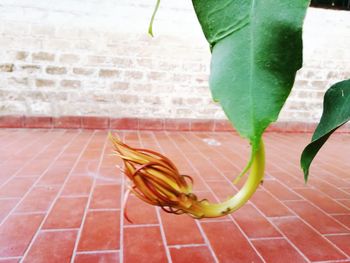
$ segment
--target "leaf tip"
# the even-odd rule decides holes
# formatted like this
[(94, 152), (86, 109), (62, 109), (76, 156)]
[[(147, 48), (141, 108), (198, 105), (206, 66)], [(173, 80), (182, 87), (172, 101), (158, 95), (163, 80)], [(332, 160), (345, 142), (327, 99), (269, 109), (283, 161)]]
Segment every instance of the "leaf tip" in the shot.
[(309, 170), (306, 166), (305, 168), (302, 164), (302, 168), (304, 175), (304, 180), (305, 184), (307, 184), (309, 175)]

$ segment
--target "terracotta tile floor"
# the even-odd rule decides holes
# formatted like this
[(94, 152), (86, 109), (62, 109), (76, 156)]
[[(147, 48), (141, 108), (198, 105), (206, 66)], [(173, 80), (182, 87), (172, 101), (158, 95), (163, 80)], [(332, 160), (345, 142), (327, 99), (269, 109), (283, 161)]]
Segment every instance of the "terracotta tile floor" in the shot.
[[(121, 208), (125, 180), (115, 165), (121, 161), (110, 155), (112, 150), (105, 131), (51, 130), (18, 130), (2, 129), (0, 136), (0, 262), (148, 262), (339, 262), (350, 262), (350, 134), (335, 135), (320, 154), (312, 168), (310, 182), (305, 186), (298, 164), (301, 149), (310, 138), (311, 134), (286, 134), (270, 133), (265, 136), (267, 156), (267, 169), (265, 181), (249, 203), (231, 216), (212, 220), (194, 220), (186, 216), (172, 216), (143, 203), (131, 195), (128, 204), (128, 214), (135, 224), (131, 224), (123, 218)], [(120, 131), (120, 136), (130, 145), (150, 148), (164, 153), (176, 162), (183, 174), (191, 174), (195, 180), (195, 191), (202, 198), (206, 197), (214, 201), (223, 200), (238, 189), (229, 183), (245, 164), (249, 151), (248, 144), (231, 133), (215, 133), (195, 132), (188, 133), (172, 132)]]

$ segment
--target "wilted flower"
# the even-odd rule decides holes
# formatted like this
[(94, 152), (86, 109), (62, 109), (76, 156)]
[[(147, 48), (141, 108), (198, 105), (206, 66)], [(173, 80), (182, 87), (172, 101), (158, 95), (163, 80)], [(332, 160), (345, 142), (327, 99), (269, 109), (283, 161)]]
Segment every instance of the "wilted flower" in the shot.
[[(117, 137), (110, 135), (112, 141), (115, 149), (115, 154), (123, 160), (125, 167), (125, 173), (132, 183), (130, 190), (140, 199), (152, 205), (159, 206), (165, 211), (170, 213), (179, 214), (185, 213), (195, 218), (212, 217), (217, 217), (225, 215), (234, 211), (241, 207), (251, 196), (255, 191), (262, 179), (263, 175), (264, 161), (254, 160), (251, 168), (253, 172), (241, 190), (234, 196), (222, 203), (214, 204), (209, 203), (206, 199), (202, 200), (198, 200), (197, 196), (192, 193), (192, 185), (193, 181), (191, 177), (186, 175), (181, 175), (171, 160), (159, 153), (150, 150), (133, 148), (121, 142)], [(262, 143), (260, 156), (263, 157), (263, 146)], [(255, 176), (252, 175), (255, 170)]]

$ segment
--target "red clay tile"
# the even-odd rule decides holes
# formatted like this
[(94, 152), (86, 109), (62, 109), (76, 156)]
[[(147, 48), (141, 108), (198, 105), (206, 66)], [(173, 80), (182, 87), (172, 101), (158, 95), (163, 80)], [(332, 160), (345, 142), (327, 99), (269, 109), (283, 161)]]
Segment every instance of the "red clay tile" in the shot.
[(81, 123), (82, 121), (80, 116), (60, 116), (62, 117), (57, 117), (53, 119), (53, 126), (56, 128), (80, 128), (82, 127)]
[(350, 199), (347, 199), (343, 200), (337, 200), (338, 202), (342, 204), (350, 210)]
[(224, 158), (216, 152), (214, 152), (209, 158), (220, 172), (224, 173), (225, 175), (230, 181), (234, 179), (232, 178), (235, 178), (235, 175), (238, 175), (240, 171), (238, 170), (234, 160), (230, 160), (226, 158)]
[(163, 130), (164, 128), (164, 119), (139, 119), (139, 129), (142, 130)]
[(53, 127), (52, 122), (52, 117), (46, 116), (25, 116), (24, 119), (24, 127), (27, 128), (51, 128)]
[(56, 202), (45, 222), (43, 228), (46, 229), (53, 229), (74, 228), (79, 228), (81, 224), (83, 215), (86, 207), (87, 199), (88, 198), (83, 197), (79, 198), (59, 198)]
[(107, 250), (114, 250), (119, 249), (119, 244), (120, 240), (119, 236), (120, 232), (120, 211), (92, 211), (87, 213), (81, 236), (78, 247), (78, 251), (84, 251)]
[(41, 178), (38, 183), (38, 185), (59, 185), (63, 183), (68, 175), (71, 169), (71, 167), (67, 166), (59, 166), (55, 165), (55, 166), (50, 167), (48, 171), (46, 171), (44, 175)]
[(349, 234), (343, 235), (337, 235), (327, 236), (327, 240), (328, 239), (339, 248), (344, 252), (350, 257), (350, 232)]
[(160, 231), (159, 227), (134, 227), (130, 228), (124, 228), (124, 262), (136, 262), (140, 263), (159, 262), (167, 262), (167, 258)]
[(312, 261), (318, 261), (335, 260), (346, 259), (346, 257), (329, 243), (326, 239), (312, 229), (296, 217), (290, 217), (288, 218), (281, 218), (272, 220), (277, 226), (286, 236), (307, 258)]
[(26, 212), (26, 213), (31, 212), (46, 212), (57, 194), (58, 193), (59, 187), (55, 186), (38, 186), (33, 188), (25, 198), (19, 205), (16, 209), (15, 211), (16, 213), (21, 212), (21, 213)]
[[(5, 215), (4, 222), (0, 229), (0, 252), (15, 256), (15, 261), (19, 260), (30, 242), (40, 223), (33, 230), (31, 217), (36, 216), (21, 213), (42, 212), (41, 219), (45, 216), (59, 189), (67, 182), (56, 205), (51, 211), (48, 220), (54, 222), (53, 227), (74, 227), (82, 231), (79, 247), (77, 259), (97, 261), (110, 259), (110, 252), (114, 255), (119, 254), (120, 231), (118, 227), (124, 227), (124, 242), (121, 257), (124, 262), (129, 258), (134, 262), (140, 259), (150, 262), (144, 255), (148, 248), (155, 260), (167, 262), (165, 241), (184, 245), (171, 245), (169, 249), (171, 255), (175, 260), (197, 256), (202, 260), (203, 253), (210, 262), (236, 259), (242, 260), (241, 251), (248, 247), (248, 254), (256, 255), (251, 245), (251, 241), (266, 244), (263, 249), (268, 250), (270, 242), (277, 242), (276, 247), (286, 255), (304, 249), (307, 256), (318, 258), (331, 258), (330, 263), (343, 256), (336, 246), (344, 250), (348, 240), (336, 232), (350, 229), (349, 192), (350, 179), (347, 172), (350, 167), (346, 162), (343, 152), (348, 136), (335, 134), (319, 163), (314, 166), (315, 181), (312, 176), (308, 185), (304, 184), (298, 161), (298, 155), (304, 144), (311, 138), (301, 134), (266, 134), (268, 169), (269, 176), (253, 198), (254, 202), (242, 208), (233, 215), (235, 222), (229, 217), (199, 221), (213, 246), (207, 247), (194, 220), (179, 226), (173, 226), (181, 221), (181, 217), (168, 215), (171, 220), (162, 220), (167, 229), (160, 229), (163, 225), (158, 220), (155, 208), (131, 196), (128, 206), (129, 217), (136, 223), (131, 225), (125, 220), (120, 221), (120, 203), (120, 189), (115, 191), (119, 201), (113, 204), (114, 196), (109, 196), (109, 191), (96, 191), (91, 203), (99, 210), (87, 212), (85, 224), (79, 224), (81, 217), (81, 208), (78, 203), (64, 204), (63, 200), (69, 198), (86, 200), (92, 191), (91, 186), (94, 179), (98, 189), (111, 187), (125, 183), (121, 173), (114, 165), (122, 162), (114, 156), (107, 156), (113, 149), (108, 142), (100, 165), (102, 151), (107, 138), (107, 131), (69, 130), (9, 130), (5, 129), (0, 132), (0, 185), (11, 179), (8, 186), (0, 189), (0, 193), (15, 193), (15, 196), (22, 196), (30, 191), (12, 215), (8, 216), (9, 211), (17, 204), (6, 202), (15, 200), (20, 201), (18, 197), (13, 198), (0, 197), (0, 213)], [(119, 135), (134, 146), (159, 150), (158, 146), (177, 163), (182, 173), (193, 175), (195, 182), (195, 190), (199, 198), (209, 197), (211, 201), (215, 202), (209, 187), (222, 199), (235, 193), (237, 188), (228, 185), (226, 179), (232, 180), (232, 175), (238, 172), (236, 166), (243, 166), (245, 158), (249, 156), (249, 148), (235, 133), (191, 132), (166, 132), (118, 131)], [(270, 238), (274, 231), (269, 222), (289, 219), (298, 221), (279, 225), (280, 229), (286, 234), (286, 238)], [(272, 249), (269, 254), (256, 246), (268, 262), (275, 261), (276, 253)], [(12, 183), (15, 178), (19, 180), (35, 180), (29, 186), (21, 188), (21, 183)], [(221, 142), (220, 146), (209, 146), (203, 139), (211, 138)], [(32, 185), (42, 175), (40, 184), (46, 181), (47, 185)], [(328, 237), (338, 238), (343, 241), (334, 241), (334, 247)], [(52, 220), (54, 213), (61, 215), (60, 220)], [(294, 199), (296, 207), (287, 208), (290, 202)], [(55, 233), (59, 229), (51, 229), (42, 232)], [(17, 216), (28, 216), (19, 221), (14, 220)], [(320, 233), (337, 233), (323, 237)], [(81, 153), (83, 154), (76, 167), (74, 166)], [(264, 218), (267, 216), (283, 216), (278, 218)], [(321, 185), (313, 182), (323, 179)], [(48, 190), (51, 184), (55, 185), (52, 191)], [(176, 233), (190, 231), (189, 235)], [(214, 253), (212, 258), (208, 253), (207, 249)], [(167, 236), (164, 241), (160, 230)], [(299, 201), (310, 206), (298, 205)], [(39, 153), (31, 162), (34, 153)], [(221, 226), (224, 222), (231, 227)], [(283, 161), (283, 167), (277, 161)], [(49, 167), (48, 174), (43, 174)], [(9, 226), (12, 221), (16, 226)], [(15, 253), (10, 250), (13, 245)], [(71, 168), (75, 170), (68, 174)], [(144, 238), (151, 237), (150, 241)], [(321, 211), (313, 205), (320, 207)]]
[(44, 173), (42, 172), (45, 172), (50, 164), (51, 161), (45, 161), (41, 159), (40, 161), (36, 161), (40, 159), (38, 159), (32, 161), (28, 164), (23, 167), (16, 175), (16, 176), (21, 177), (38, 177)]
[(265, 188), (280, 201), (293, 200), (299, 200), (302, 198), (301, 197), (294, 193), (286, 187), (282, 185), (282, 184), (275, 180), (265, 180), (263, 184), (264, 189)]
[(203, 223), (201, 224), (217, 257), (220, 262), (263, 262), (251, 246), (247, 240), (234, 223), (230, 222), (212, 222), (210, 223)]
[[(219, 174), (217, 169), (210, 163), (205, 159), (204, 158), (192, 159), (190, 156), (190, 158), (192, 165), (195, 165), (199, 175), (206, 181), (212, 181), (216, 180), (218, 181), (223, 179), (221, 175)], [(223, 184), (228, 186), (230, 185), (226, 182)], [(227, 193), (230, 195), (232, 194)]]
[(53, 232), (40, 232), (23, 261), (24, 262), (32, 263), (33, 262), (39, 263), (56, 262), (65, 263), (69, 263), (72, 256), (74, 246), (77, 235), (77, 231), (57, 231)]
[(120, 185), (96, 185), (93, 191), (92, 200), (91, 199), (90, 209), (97, 209), (106, 208), (111, 209), (116, 208), (120, 208), (120, 188), (121, 190)]
[(110, 128), (113, 129), (119, 130), (123, 129), (128, 130), (137, 130), (139, 127), (139, 119), (137, 118), (121, 118), (119, 119), (110, 119)]
[(302, 195), (303, 197), (324, 211), (331, 214), (332, 213), (345, 213), (350, 212), (350, 210), (342, 206), (321, 192), (317, 190), (311, 189), (296, 189), (295, 191)]
[(192, 119), (191, 122), (191, 131), (214, 131), (214, 127), (215, 123), (213, 120), (202, 120)]
[[(200, 175), (198, 175), (193, 172), (187, 172), (183, 170), (181, 170), (182, 175), (183, 174), (186, 174), (191, 176), (193, 180), (193, 185), (192, 185), (194, 193), (195, 192), (199, 192), (197, 191), (209, 193), (208, 195), (203, 195), (203, 198), (210, 199), (210, 201), (214, 201), (215, 198), (214, 197), (209, 190), (208, 186), (207, 185)], [(233, 191), (232, 189), (231, 187), (231, 191)]]
[(349, 214), (339, 215), (333, 215), (332, 217), (339, 221), (341, 223), (349, 228), (350, 228), (350, 212)]
[(292, 263), (296, 263), (307, 262), (301, 255), (298, 251), (293, 248), (285, 239), (266, 239), (262, 240), (253, 240), (252, 242), (255, 247), (265, 260), (267, 262), (277, 262)]
[(0, 116), (0, 128), (19, 128), (23, 127), (24, 123), (24, 116), (20, 116), (12, 115), (14, 116), (8, 115), (6, 116)]
[(85, 129), (108, 129), (109, 127), (109, 119), (108, 117), (82, 116), (81, 119), (82, 119), (81, 123), (81, 127)]
[(97, 175), (99, 162), (98, 160), (93, 160), (95, 161), (79, 161), (72, 171), (72, 175), (87, 176), (95, 176)]
[(92, 186), (92, 182), (93, 180), (91, 176), (71, 176), (66, 183), (62, 193), (62, 195), (66, 196), (85, 195), (89, 195)]
[(0, 198), (10, 198), (21, 197), (25, 195), (26, 193), (34, 183), (36, 179), (34, 178), (29, 177), (27, 178), (13, 178), (0, 188)]
[(281, 235), (269, 221), (262, 215), (250, 204), (247, 204), (232, 214), (233, 218), (234, 218), (245, 233), (249, 238), (274, 237), (280, 237)]
[(191, 120), (189, 119), (165, 119), (164, 125), (164, 129), (166, 130), (173, 131), (189, 131), (190, 129), (190, 124)]
[(86, 150), (80, 158), (82, 158), (79, 160), (84, 161), (90, 161), (99, 160), (101, 156), (101, 151), (99, 150)]
[(195, 247), (178, 247), (170, 248), (170, 252), (172, 260), (173, 263), (194, 262), (206, 263), (210, 263), (215, 262), (207, 246), (197, 246)]
[(124, 220), (124, 224), (128, 225), (137, 224), (137, 225), (142, 224), (158, 224), (159, 222), (157, 216), (155, 207), (145, 203), (138, 198), (132, 195), (130, 195), (128, 199), (125, 207), (127, 216), (131, 221), (133, 223), (131, 223), (126, 220)]
[[(278, 179), (286, 185), (291, 188), (301, 187), (305, 187), (305, 184), (301, 178), (300, 179), (296, 177), (292, 176), (288, 173), (288, 171), (283, 170), (277, 166), (278, 167), (273, 167), (277, 169), (275, 170), (268, 170), (268, 173), (269, 175)], [(269, 159), (267, 158), (267, 164), (273, 162), (274, 158), (273, 157)], [(269, 163), (268, 159), (269, 160), (271, 161)]]
[(350, 201), (350, 194), (347, 193), (339, 189), (339, 188), (321, 180), (313, 179), (309, 184), (314, 186), (322, 192), (334, 199), (349, 199)]
[(288, 216), (293, 215), (293, 213), (288, 210), (283, 204), (266, 192), (264, 191), (257, 191), (250, 200), (258, 207), (259, 211), (260, 209), (267, 217), (271, 217)]
[(344, 227), (338, 223), (332, 218), (306, 201), (299, 201), (295, 202), (290, 202), (284, 203), (291, 209), (299, 216), (312, 226), (318, 231), (322, 234), (345, 233), (349, 231)]
[(13, 215), (8, 218), (0, 227), (0, 257), (9, 257), (22, 256), (26, 249), (32, 238), (36, 232), (40, 224), (43, 219), (44, 215), (39, 214), (27, 215)]
[(174, 216), (174, 215), (166, 213), (162, 211), (161, 216), (166, 237), (167, 243), (168, 245), (193, 244), (204, 244), (204, 240), (195, 222), (192, 218), (187, 215)]
[(115, 263), (119, 262), (119, 252), (107, 252), (105, 253), (97, 253), (81, 254), (77, 254), (75, 258), (74, 263), (111, 263), (115, 262)]
[(98, 175), (96, 182), (97, 185), (116, 184), (121, 184), (122, 182), (122, 175), (120, 169), (116, 167), (117, 161), (112, 164), (111, 164), (107, 167), (100, 167)]
[(16, 205), (19, 201), (19, 199), (0, 199), (0, 224), (2, 221), (10, 212)]
[[(20, 167), (18, 166), (22, 164), (17, 165), (13, 165), (9, 164), (10, 165), (4, 164), (6, 165), (0, 165), (0, 168), (2, 172), (0, 176), (4, 181), (8, 179), (14, 175), (20, 168)], [(0, 183), (1, 185), (1, 181)], [(6, 154), (7, 156), (7, 153)]]
[(219, 200), (224, 201), (226, 200), (235, 194), (237, 191), (232, 184), (231, 184), (226, 181), (209, 181), (207, 182), (212, 191)]

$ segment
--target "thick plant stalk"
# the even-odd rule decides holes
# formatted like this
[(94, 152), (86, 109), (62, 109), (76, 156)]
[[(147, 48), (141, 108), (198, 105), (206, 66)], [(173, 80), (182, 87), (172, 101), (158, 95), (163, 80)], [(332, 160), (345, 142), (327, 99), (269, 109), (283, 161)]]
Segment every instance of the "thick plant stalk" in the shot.
[(263, 180), (265, 164), (265, 158), (264, 145), (262, 139), (258, 149), (253, 157), (250, 173), (248, 179), (238, 193), (222, 203), (209, 203), (206, 199), (198, 200), (197, 196), (192, 193), (192, 181), (191, 177), (184, 175), (180, 175), (174, 164), (166, 157), (150, 150), (133, 148), (123, 143), (116, 137), (110, 135), (112, 141), (115, 149), (115, 154), (123, 160), (125, 167), (125, 173), (132, 183), (130, 190), (140, 199), (152, 205), (159, 206), (167, 212), (177, 214), (187, 214), (195, 218), (213, 218), (223, 216), (233, 212), (240, 208), (249, 200)]

